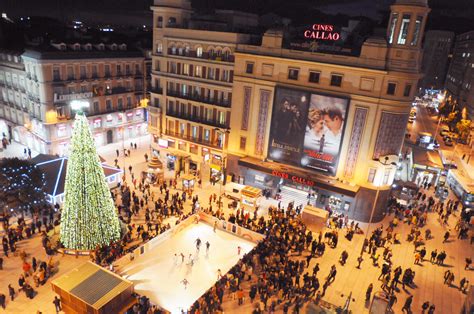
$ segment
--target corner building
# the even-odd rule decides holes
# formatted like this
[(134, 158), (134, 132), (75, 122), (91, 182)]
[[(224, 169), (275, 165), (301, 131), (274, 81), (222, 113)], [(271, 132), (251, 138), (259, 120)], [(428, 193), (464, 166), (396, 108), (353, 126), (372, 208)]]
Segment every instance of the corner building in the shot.
[[(314, 203), (317, 207), (331, 209), (348, 215), (352, 218), (363, 221), (369, 221), (375, 199), (374, 221), (382, 218), (385, 206), (396, 171), (396, 166), (402, 146), (412, 101), (422, 75), (420, 71), (422, 55), (421, 41), (429, 9), (425, 1), (398, 0), (391, 8), (390, 20), (385, 37), (368, 38), (357, 53), (340, 54), (305, 51), (291, 49), (291, 40), (278, 30), (268, 30), (261, 38), (260, 44), (235, 42), (232, 51), (234, 56), (232, 90), (229, 123), (230, 131), (224, 147), (225, 167), (223, 171), (232, 181), (271, 190), (273, 195), (281, 191), (305, 199), (308, 191), (317, 195)], [(168, 129), (176, 129), (176, 125), (168, 125)], [(213, 39), (213, 33), (208, 33), (209, 40)]]

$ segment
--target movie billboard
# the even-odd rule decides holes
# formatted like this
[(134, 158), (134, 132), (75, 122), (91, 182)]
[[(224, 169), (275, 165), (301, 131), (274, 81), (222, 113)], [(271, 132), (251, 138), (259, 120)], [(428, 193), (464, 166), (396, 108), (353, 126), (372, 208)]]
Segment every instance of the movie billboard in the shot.
[(268, 157), (275, 161), (312, 169), (331, 175), (335, 175), (345, 128), (348, 108), (348, 99), (311, 93), (310, 92), (283, 88), (277, 88), (275, 93), (270, 136)]

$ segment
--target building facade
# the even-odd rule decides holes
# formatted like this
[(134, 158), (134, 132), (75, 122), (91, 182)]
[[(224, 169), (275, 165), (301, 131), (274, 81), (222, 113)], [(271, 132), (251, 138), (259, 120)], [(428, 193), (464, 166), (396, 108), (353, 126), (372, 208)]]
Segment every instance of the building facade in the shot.
[(474, 30), (457, 36), (454, 44), (452, 60), (448, 72), (446, 80), (446, 85), (447, 95), (459, 104), (461, 108), (467, 108), (468, 115), (470, 120), (474, 120)]
[(233, 32), (232, 30), (243, 29), (258, 25), (256, 15), (236, 12), (222, 11), (212, 18), (192, 16), (190, 1), (157, 0), (152, 8), (154, 17), (151, 100), (148, 109), (150, 116), (149, 127), (153, 135), (152, 147), (157, 151), (165, 151), (167, 158), (167, 167), (179, 171), (198, 173), (204, 182), (211, 180), (217, 181), (222, 179), (222, 165), (224, 161), (223, 151), (227, 144), (232, 102), (232, 93), (235, 52), (237, 44), (248, 42), (253, 38), (249, 34)]
[[(14, 73), (10, 61), (3, 62), (0, 71), (1, 99), (0, 113), (1, 125), (6, 136), (41, 153), (63, 155), (67, 153), (69, 141), (72, 134), (72, 120), (74, 113), (71, 109), (71, 102), (76, 100), (87, 101), (90, 106), (84, 109), (88, 117), (98, 146), (147, 134), (146, 111), (141, 107), (142, 101), (146, 96), (145, 83), (145, 59), (142, 52), (129, 49), (126, 44), (57, 43), (40, 49), (28, 49), (18, 57), (22, 73)], [(8, 54), (3, 58), (8, 60)]]
[[(207, 150), (193, 148), (200, 140), (209, 138), (212, 144), (216, 138), (211, 129), (208, 137), (202, 137), (200, 128), (193, 129), (192, 119), (200, 119), (199, 106), (184, 105), (185, 115), (173, 117), (176, 103), (166, 103), (160, 106), (162, 113), (162, 133), (154, 132), (158, 145), (170, 146), (166, 131), (178, 133), (174, 147), (190, 155), (196, 154), (197, 160), (202, 162), (211, 159), (210, 166), (214, 167), (221, 160), (225, 161), (225, 174), (233, 181), (269, 190), (275, 195), (286, 187), (306, 196), (308, 192), (317, 196), (314, 205), (348, 214), (352, 218), (368, 221), (375, 203), (374, 218), (381, 217), (395, 174), (411, 106), (421, 74), (421, 41), (429, 9), (425, 1), (398, 0), (391, 8), (391, 15), (386, 38), (374, 37), (366, 40), (357, 54), (341, 54), (306, 51), (292, 49), (281, 30), (266, 31), (259, 43), (237, 41), (232, 43), (231, 52), (233, 63), (228, 66), (233, 75), (228, 88), (232, 95), (225, 125), (211, 126), (230, 129), (220, 160), (212, 161), (213, 147), (209, 147), (212, 156), (206, 158)], [(169, 30), (167, 37), (186, 38), (181, 28)], [(206, 40), (199, 40), (196, 46), (220, 37), (218, 33), (206, 33)], [(188, 146), (179, 146), (190, 135)], [(154, 6), (156, 20), (159, 8)]]
[(423, 80), (421, 85), (423, 88), (427, 88), (439, 90), (443, 90), (449, 64), (449, 59), (455, 36), (453, 32), (435, 30), (431, 30), (426, 32), (424, 39), (423, 47), (424, 55), (423, 53), (422, 71), (424, 75)]

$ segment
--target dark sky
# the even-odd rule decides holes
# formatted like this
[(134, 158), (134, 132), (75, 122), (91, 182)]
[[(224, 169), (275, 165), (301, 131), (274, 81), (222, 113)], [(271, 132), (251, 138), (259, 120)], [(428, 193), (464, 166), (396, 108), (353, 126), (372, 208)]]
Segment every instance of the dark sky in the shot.
[[(149, 0), (0, 0), (1, 5), (0, 10), (7, 12), (10, 16), (29, 15), (45, 15), (58, 18), (94, 20), (111, 23), (147, 24), (151, 25), (151, 12), (149, 8), (153, 1)], [(389, 6), (395, 0), (192, 0), (193, 7), (201, 9), (216, 7), (230, 9), (237, 9), (261, 14), (271, 12), (287, 16), (296, 22), (309, 20), (314, 16), (320, 15), (319, 10), (326, 14), (342, 14), (354, 16), (360, 15), (367, 16), (373, 19), (386, 20)], [(428, 29), (441, 29), (457, 31), (456, 33), (474, 30), (474, 0), (429, 0), (429, 5), (432, 9), (428, 25)]]

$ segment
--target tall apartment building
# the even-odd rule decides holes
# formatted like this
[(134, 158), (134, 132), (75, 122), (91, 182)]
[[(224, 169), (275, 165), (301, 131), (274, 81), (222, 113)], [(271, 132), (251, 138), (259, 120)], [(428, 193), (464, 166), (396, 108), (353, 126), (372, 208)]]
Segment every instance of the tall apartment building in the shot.
[(449, 68), (446, 80), (446, 89), (448, 93), (462, 108), (467, 108), (468, 113), (471, 120), (474, 120), (474, 30), (457, 36), (454, 44), (452, 61)]
[(153, 148), (167, 151), (168, 166), (178, 171), (200, 171), (203, 181), (211, 179), (218, 180), (222, 178), (221, 169), (224, 156), (223, 151), (227, 144), (226, 131), (229, 127), (232, 101), (232, 88), (236, 45), (240, 43), (249, 43), (252, 39), (251, 35), (239, 32), (257, 26), (257, 16), (245, 13), (229, 11), (220, 11), (216, 16), (193, 16), (190, 2), (186, 0), (157, 0), (152, 8), (154, 17), (152, 78), (151, 99), (148, 109), (150, 114), (149, 128), (154, 135)]
[(449, 57), (454, 41), (455, 34), (453, 32), (436, 30), (430, 30), (426, 32), (423, 45), (423, 52), (424, 50), (422, 65), (422, 71), (424, 75), (421, 86), (424, 88), (428, 88), (440, 90), (444, 88), (449, 62)]
[(140, 51), (131, 49), (125, 44), (83, 43), (67, 43), (60, 42), (36, 49), (28, 49), (19, 56), (11, 56), (7, 53), (3, 53), (0, 68), (0, 128), (7, 137), (24, 144), (41, 153), (65, 155), (72, 132), (72, 120), (74, 113), (71, 109), (71, 100), (86, 100), (90, 106), (85, 110), (90, 122), (96, 142), (98, 146), (142, 135), (147, 133), (146, 111), (140, 107), (140, 102), (145, 96), (144, 78), (145, 62), (144, 54)]
[[(209, 85), (209, 70), (196, 73), (196, 66), (208, 67), (220, 64), (221, 60), (203, 62), (197, 56), (205, 52), (215, 56), (217, 42), (222, 47), (227, 41), (219, 32), (206, 32), (203, 39), (189, 37), (193, 33), (186, 22), (190, 13), (185, 1), (156, 1), (153, 7), (156, 23), (154, 31), (157, 60), (167, 60), (153, 66), (155, 85), (165, 78), (168, 85), (159, 85), (179, 92), (176, 99), (164, 92), (158, 96), (166, 102), (155, 102), (162, 112), (162, 125), (157, 121), (151, 121), (157, 149), (182, 156), (186, 171), (192, 166), (185, 166), (194, 162), (204, 175), (207, 163), (214, 170), (224, 160), (224, 174), (236, 182), (271, 190), (274, 195), (283, 189), (289, 189), (305, 198), (308, 193), (316, 193), (315, 206), (341, 212), (357, 219), (368, 221), (375, 203), (375, 219), (382, 217), (395, 174), (411, 106), (421, 74), (422, 47), (421, 42), (429, 9), (426, 0), (397, 0), (391, 7), (391, 14), (386, 37), (369, 37), (358, 50), (335, 53), (314, 52), (311, 48), (295, 50), (289, 37), (279, 30), (267, 30), (259, 43), (233, 40), (229, 53), (233, 62), (224, 68), (232, 72), (227, 91), (232, 93), (231, 102), (225, 119), (214, 119), (222, 109), (218, 104), (209, 105), (206, 89)], [(316, 30), (326, 30), (325, 36), (336, 36), (334, 26), (313, 24), (300, 37), (321, 36)], [(219, 141), (221, 132), (213, 133), (213, 127), (231, 128), (221, 155), (219, 149), (223, 143)], [(204, 96), (204, 105), (196, 104), (189, 94), (188, 79), (194, 92), (198, 90), (198, 101)], [(174, 27), (163, 30), (160, 23), (171, 22)], [(196, 60), (192, 70), (183, 64)], [(176, 78), (176, 86), (171, 86), (168, 77)], [(213, 108), (212, 114), (202, 110)], [(190, 47), (186, 56), (186, 41)], [(207, 71), (206, 80), (200, 77)], [(164, 15), (169, 10), (174, 15)]]

